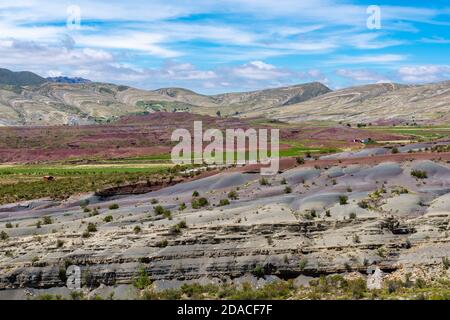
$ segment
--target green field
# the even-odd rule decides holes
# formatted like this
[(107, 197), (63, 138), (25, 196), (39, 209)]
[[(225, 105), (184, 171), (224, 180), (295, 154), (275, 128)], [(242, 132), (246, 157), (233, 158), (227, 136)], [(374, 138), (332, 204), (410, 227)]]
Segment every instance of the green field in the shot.
[(407, 126), (382, 126), (378, 127), (368, 127), (364, 130), (377, 131), (382, 131), (388, 133), (407, 135), (418, 141), (429, 141), (446, 137), (450, 136), (450, 127), (442, 126), (413, 126), (415, 127)]
[[(111, 186), (118, 186), (127, 183), (132, 183), (154, 178), (157, 175), (169, 175), (171, 165), (164, 164), (156, 165), (142, 164), (141, 166), (137, 165), (130, 166), (124, 165), (107, 166), (101, 165), (69, 166), (65, 165), (45, 166), (29, 165), (31, 166), (0, 166), (0, 204), (2, 204), (47, 197), (54, 199), (63, 199), (79, 193), (95, 191), (99, 189)], [(43, 176), (50, 176), (54, 177), (54, 181), (44, 181)]]

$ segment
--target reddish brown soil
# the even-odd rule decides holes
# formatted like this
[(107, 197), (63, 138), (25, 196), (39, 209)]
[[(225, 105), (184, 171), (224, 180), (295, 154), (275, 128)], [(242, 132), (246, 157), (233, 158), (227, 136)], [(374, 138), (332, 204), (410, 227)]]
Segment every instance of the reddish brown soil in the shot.
[[(198, 120), (203, 122), (203, 130), (210, 128), (217, 128), (223, 130), (230, 128), (237, 129), (257, 128), (249, 123), (255, 119), (246, 120), (234, 118), (218, 118), (187, 113), (166, 113), (162, 112), (141, 116), (127, 116), (112, 124), (81, 126), (33, 127), (6, 127), (0, 128), (0, 163), (6, 163), (10, 162), (21, 163), (42, 162), (72, 159), (87, 159), (98, 158), (102, 159), (121, 158), (150, 155), (156, 155), (171, 152), (171, 136), (174, 129), (185, 128), (192, 132), (194, 121)], [(350, 141), (356, 138), (371, 138), (375, 140), (391, 140), (400, 139), (405, 137), (362, 130), (340, 126), (335, 128), (307, 127), (299, 125), (298, 128), (280, 128), (280, 136), (282, 140), (288, 140), (297, 141), (307, 146), (340, 148), (361, 145)], [(289, 145), (281, 144), (280, 149), (289, 149)]]

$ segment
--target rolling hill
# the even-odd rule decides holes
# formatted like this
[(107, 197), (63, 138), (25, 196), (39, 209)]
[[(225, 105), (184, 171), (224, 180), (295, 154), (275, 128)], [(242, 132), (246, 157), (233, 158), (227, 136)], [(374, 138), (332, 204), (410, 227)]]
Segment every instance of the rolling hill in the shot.
[(162, 111), (173, 112), (189, 112), (205, 115), (213, 115), (247, 117), (265, 117), (289, 122), (318, 121), (338, 121), (354, 123), (382, 122), (395, 123), (416, 121), (425, 123), (434, 122), (448, 122), (450, 118), (448, 111), (450, 106), (450, 81), (420, 85), (405, 85), (389, 83), (358, 86), (332, 91), (323, 84), (316, 82), (285, 87), (246, 92), (229, 93), (214, 95), (204, 95), (182, 88), (164, 88), (151, 91), (113, 84), (70, 81), (51, 82), (32, 73), (24, 72), (15, 73), (5, 69), (0, 69), (0, 125), (6, 126), (19, 125), (40, 125), (89, 124), (112, 121), (122, 116)]
[(436, 123), (450, 122), (450, 81), (420, 85), (404, 85), (388, 83), (368, 85), (348, 88), (331, 92), (311, 99), (302, 103), (290, 105), (267, 116), (290, 122), (299, 122), (311, 120), (340, 121), (354, 123), (382, 122), (389, 123), (403, 122)]

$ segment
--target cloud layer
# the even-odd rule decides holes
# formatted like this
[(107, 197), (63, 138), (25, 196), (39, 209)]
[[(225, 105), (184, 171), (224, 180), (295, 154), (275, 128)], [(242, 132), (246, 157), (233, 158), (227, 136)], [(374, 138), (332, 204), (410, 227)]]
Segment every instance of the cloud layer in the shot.
[[(321, 81), (333, 87), (381, 81), (419, 82), (449, 79), (448, 60), (450, 43), (447, 38), (449, 10), (444, 7), (425, 8), (421, 2), (410, 1), (407, 7), (381, 6), (382, 28), (378, 30), (367, 29), (367, 6), (357, 1), (319, 0), (285, 0), (271, 1), (267, 0), (173, 1), (71, 1), (4, 0), (0, 4), (0, 66), (16, 70), (30, 70), (45, 75), (83, 76), (95, 81), (118, 82), (149, 89), (161, 86), (182, 86), (205, 92), (254, 89), (310, 81)], [(432, 46), (440, 46), (441, 53), (437, 58)]]

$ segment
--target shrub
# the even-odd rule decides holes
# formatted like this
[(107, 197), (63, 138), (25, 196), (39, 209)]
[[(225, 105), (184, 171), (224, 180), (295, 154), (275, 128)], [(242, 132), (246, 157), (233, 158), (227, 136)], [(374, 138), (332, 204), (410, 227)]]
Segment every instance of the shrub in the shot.
[(57, 248), (59, 248), (63, 247), (64, 243), (64, 241), (60, 239), (58, 239), (56, 244)]
[(362, 200), (358, 202), (358, 205), (360, 208), (367, 209), (369, 206), (368, 202), (366, 200)]
[(8, 239), (9, 237), (9, 235), (4, 231), (3, 230), (0, 234), (0, 240), (4, 240), (3, 241)]
[(139, 275), (133, 280), (133, 285), (138, 289), (142, 290), (151, 285), (151, 280), (148, 275), (144, 267), (141, 267), (139, 271)]
[(172, 215), (170, 210), (165, 210), (163, 214), (164, 218), (171, 220), (172, 219)]
[(119, 205), (117, 204), (111, 204), (109, 207), (110, 210), (114, 210), (119, 209)]
[(13, 227), (12, 223), (8, 222), (9, 223), (6, 223), (5, 227), (8, 228), (13, 228)]
[(399, 153), (399, 149), (397, 147), (393, 147), (391, 151), (393, 153), (391, 154), (395, 154)]
[(185, 220), (181, 221), (177, 224), (172, 226), (169, 231), (170, 231), (171, 234), (177, 234), (181, 233), (181, 229), (187, 228), (187, 225)]
[(411, 176), (416, 177), (418, 179), (423, 179), (427, 178), (427, 173), (425, 171), (421, 170), (412, 170), (411, 172)]
[(286, 185), (287, 183), (286, 177), (285, 179), (284, 177), (281, 181), (282, 186), (283, 185)]
[(230, 201), (227, 199), (221, 199), (219, 203), (219, 206), (225, 206), (230, 204)]
[(327, 217), (331, 217), (331, 214), (330, 210), (326, 210), (325, 212), (325, 216)]
[(305, 163), (305, 161), (303, 157), (297, 157), (296, 160), (297, 164), (300, 164), (301, 165)]
[(156, 244), (157, 247), (164, 248), (168, 246), (168, 240), (164, 239), (165, 240), (158, 241)]
[(90, 233), (88, 231), (84, 231), (82, 234), (82, 238), (89, 238), (90, 237)]
[(197, 198), (193, 200), (191, 204), (193, 209), (199, 209), (199, 208), (207, 206), (209, 203), (207, 199), (203, 197), (199, 198)]
[(110, 215), (107, 216), (103, 218), (104, 222), (108, 223), (113, 221), (113, 217)]
[(303, 271), (306, 267), (308, 263), (308, 260), (305, 258), (304, 258), (300, 260), (299, 265), (300, 270)]
[(88, 224), (87, 229), (86, 231), (90, 233), (91, 232), (96, 232), (97, 230), (96, 226), (95, 224), (91, 222), (91, 223)]
[(344, 195), (340, 195), (342, 196), (339, 196), (339, 201), (340, 205), (344, 205), (348, 204), (348, 196)]
[(199, 196), (199, 192), (198, 191), (194, 191), (192, 195), (192, 197), (198, 197)]
[(162, 215), (166, 218), (171, 219), (171, 211), (167, 209), (166, 209), (160, 205), (159, 205), (155, 207), (154, 206), (154, 211), (156, 215)]
[(355, 212), (351, 212), (349, 215), (349, 218), (353, 220), (354, 218), (355, 220), (357, 216)]
[(257, 277), (260, 278), (264, 276), (264, 270), (262, 266), (258, 265), (252, 270), (252, 274)]
[(42, 224), (47, 225), (52, 224), (53, 222), (51, 218), (52, 217), (46, 216), (42, 218)]
[(142, 230), (140, 226), (135, 226), (133, 230), (135, 234), (137, 234), (141, 233)]
[(228, 198), (232, 200), (238, 200), (239, 198), (237, 192), (233, 190), (234, 191), (230, 191), (228, 194)]
[(288, 194), (292, 193), (292, 188), (290, 186), (286, 186), (284, 190), (285, 193)]
[(151, 199), (151, 204), (156, 204), (160, 202), (156, 199)]
[(160, 205), (154, 207), (154, 212), (156, 215), (160, 215), (164, 214), (165, 210), (164, 207), (163, 207)]
[(185, 203), (181, 203), (179, 207), (179, 210), (182, 211), (186, 209), (186, 204)]

